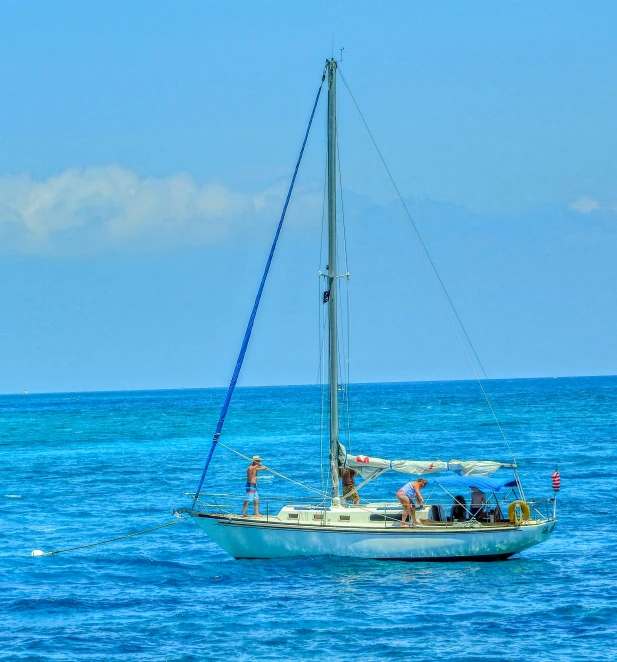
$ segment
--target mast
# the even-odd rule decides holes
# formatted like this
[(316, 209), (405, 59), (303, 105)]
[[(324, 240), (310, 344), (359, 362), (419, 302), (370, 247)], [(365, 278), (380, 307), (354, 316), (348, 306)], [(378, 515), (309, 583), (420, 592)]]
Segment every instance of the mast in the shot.
[(340, 505), (339, 486), (339, 471), (338, 452), (339, 438), (338, 397), (338, 346), (337, 323), (337, 291), (338, 287), (337, 270), (337, 230), (336, 207), (336, 167), (337, 145), (336, 110), (336, 78), (337, 62), (332, 59), (327, 62), (328, 92), (327, 166), (328, 196), (328, 280), (329, 290), (328, 311), (329, 333), (329, 388), (330, 422), (330, 453), (331, 499), (333, 505)]

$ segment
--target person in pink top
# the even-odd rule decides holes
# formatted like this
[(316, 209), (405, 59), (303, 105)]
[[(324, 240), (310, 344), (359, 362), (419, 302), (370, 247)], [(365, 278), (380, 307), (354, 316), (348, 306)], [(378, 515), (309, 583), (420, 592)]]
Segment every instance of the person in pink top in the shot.
[[(419, 478), (418, 480), (409, 482), (396, 492), (396, 497), (402, 506), (404, 511), (402, 517), (401, 527), (417, 526), (415, 516), (416, 506), (421, 507), (425, 504), (420, 490), (427, 485), (427, 481), (423, 478)], [(406, 520), (409, 517), (410, 524), (406, 524)]]

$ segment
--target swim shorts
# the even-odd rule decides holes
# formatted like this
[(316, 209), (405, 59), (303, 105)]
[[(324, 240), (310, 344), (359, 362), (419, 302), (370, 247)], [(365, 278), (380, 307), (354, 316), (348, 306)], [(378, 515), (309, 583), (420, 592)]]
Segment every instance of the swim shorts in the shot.
[(410, 499), (411, 505), (416, 505), (415, 500), (415, 493), (414, 496), (413, 496), (409, 494), (402, 489), (401, 489), (397, 491), (397, 495), (401, 494), (409, 498)]
[(246, 482), (246, 494), (245, 501), (252, 502), (259, 499), (257, 488), (257, 483)]

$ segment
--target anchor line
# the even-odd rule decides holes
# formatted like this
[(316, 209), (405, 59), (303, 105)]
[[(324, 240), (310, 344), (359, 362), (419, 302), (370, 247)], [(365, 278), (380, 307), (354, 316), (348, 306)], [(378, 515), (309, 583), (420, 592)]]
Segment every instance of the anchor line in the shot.
[[(117, 541), (140, 535), (167, 527), (173, 525), (181, 523), (178, 519), (177, 521), (173, 521), (151, 528), (141, 531), (132, 533), (103, 541), (96, 542), (69, 548), (47, 552), (42, 552), (42, 554), (35, 554), (33, 551), (32, 555), (38, 556), (43, 555), (53, 555), (61, 553), (68, 552), (91, 547), (106, 544)], [(34, 551), (40, 551), (39, 549)]]

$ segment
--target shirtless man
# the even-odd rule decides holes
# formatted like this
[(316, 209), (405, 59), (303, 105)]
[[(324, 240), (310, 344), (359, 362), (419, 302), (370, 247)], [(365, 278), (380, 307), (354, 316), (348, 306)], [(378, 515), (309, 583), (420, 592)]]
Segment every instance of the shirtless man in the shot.
[[(426, 479), (420, 478), (416, 481), (412, 481), (404, 485), (396, 494), (398, 500), (404, 508), (401, 525), (403, 527), (415, 526), (418, 524), (415, 517), (416, 507), (415, 500), (418, 507), (424, 506), (424, 501), (420, 491), (427, 483)], [(409, 516), (410, 525), (405, 523), (408, 516)]]
[(247, 509), (249, 502), (253, 502), (254, 506), (254, 513), (255, 517), (263, 517), (258, 511), (259, 499), (257, 488), (258, 472), (266, 469), (266, 467), (261, 465), (262, 458), (256, 454), (252, 459), (252, 464), (247, 469), (246, 498), (244, 502), (242, 516), (247, 517)]

